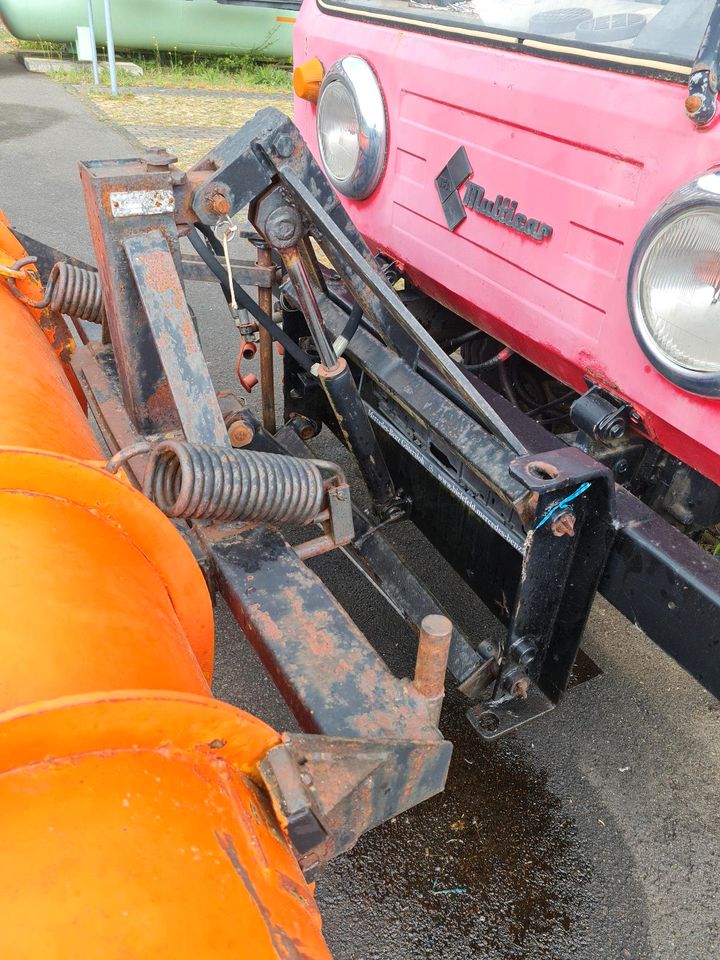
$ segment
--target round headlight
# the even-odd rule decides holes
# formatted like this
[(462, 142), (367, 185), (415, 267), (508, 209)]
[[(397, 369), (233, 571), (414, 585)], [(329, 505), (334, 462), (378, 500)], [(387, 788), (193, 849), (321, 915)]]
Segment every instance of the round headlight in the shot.
[(380, 87), (372, 69), (366, 61), (356, 56), (348, 56), (337, 62), (324, 77), (317, 104), (317, 135), (322, 162), (329, 180), (340, 193), (355, 199), (365, 199), (375, 190), (384, 172), (387, 149), (387, 128), (385, 107)]
[(642, 233), (635, 251), (629, 277), (629, 306), (634, 329), (641, 346), (652, 363), (667, 379), (690, 392), (702, 395), (720, 396), (720, 173), (707, 174), (683, 188), (658, 210)]

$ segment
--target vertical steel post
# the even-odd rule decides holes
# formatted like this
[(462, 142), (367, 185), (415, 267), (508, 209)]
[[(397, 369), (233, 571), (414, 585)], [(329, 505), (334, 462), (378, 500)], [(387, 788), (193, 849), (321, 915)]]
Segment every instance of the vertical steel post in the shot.
[(95, 86), (99, 86), (99, 71), (98, 64), (96, 40), (94, 22), (93, 5), (93, 0), (87, 0), (87, 10), (88, 24), (91, 42), (92, 64), (93, 82)]
[(453, 628), (450, 620), (441, 614), (429, 614), (422, 620), (420, 628), (413, 686), (426, 700), (429, 717), (434, 724), (438, 723), (440, 717), (444, 695), (445, 677), (447, 669)]
[[(260, 361), (263, 427), (269, 432), (275, 434), (276, 428), (274, 365), (273, 339), (271, 333), (261, 326), (259, 331), (260, 351)], [(272, 316), (272, 289), (267, 287), (258, 287), (258, 304), (268, 316)], [(272, 255), (268, 246), (264, 245), (257, 248), (257, 266), (264, 267), (273, 267)]]
[(115, 53), (112, 25), (112, 21), (110, 4), (110, 0), (103, 0), (104, 4), (108, 58), (110, 76), (111, 92), (114, 97), (118, 94), (117, 76), (116, 72)]

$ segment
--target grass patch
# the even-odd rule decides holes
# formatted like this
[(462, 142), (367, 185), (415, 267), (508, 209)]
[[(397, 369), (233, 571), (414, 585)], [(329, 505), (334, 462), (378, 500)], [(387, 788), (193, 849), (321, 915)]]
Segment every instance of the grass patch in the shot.
[(0, 21), (0, 41), (18, 50), (35, 52), (48, 58), (54, 58), (61, 57), (67, 54), (67, 44), (53, 42), (41, 39), (21, 40), (13, 36)]
[[(292, 77), (289, 60), (285, 63), (267, 62), (250, 55), (236, 55), (210, 56), (157, 51), (148, 53), (144, 52), (123, 53), (118, 55), (142, 66), (144, 76), (133, 76), (122, 70), (118, 70), (118, 81), (123, 86), (150, 86), (180, 88), (201, 88), (239, 90), (260, 90), (269, 92), (288, 93), (292, 88)], [(92, 82), (91, 74), (79, 70), (53, 71), (53, 78), (65, 83), (88, 84)]]

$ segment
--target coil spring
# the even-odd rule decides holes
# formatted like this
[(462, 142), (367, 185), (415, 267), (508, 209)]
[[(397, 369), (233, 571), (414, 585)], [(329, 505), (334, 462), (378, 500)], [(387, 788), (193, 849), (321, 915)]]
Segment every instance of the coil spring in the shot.
[(173, 440), (165, 440), (151, 446), (143, 480), (143, 493), (167, 515), (174, 518), (212, 520), (217, 522), (250, 521), (282, 522), (303, 524), (317, 517), (323, 508), (324, 492), (323, 477), (316, 462), (278, 454), (208, 446)]
[(46, 296), (49, 296), (49, 306), (57, 312), (66, 314), (72, 318), (97, 323), (102, 322), (103, 312), (102, 289), (98, 273), (66, 262), (59, 262), (53, 266), (48, 280)]
[[(40, 300), (33, 300), (20, 292), (13, 281), (8, 283), (10, 288), (17, 298), (33, 308), (42, 309), (49, 307), (56, 312), (68, 315), (72, 318), (97, 323), (103, 322), (103, 308), (102, 291), (99, 274), (94, 271), (79, 267), (67, 262), (60, 261), (52, 267), (46, 286), (44, 297)], [(35, 262), (37, 258), (29, 257), (17, 262), (23, 267)]]

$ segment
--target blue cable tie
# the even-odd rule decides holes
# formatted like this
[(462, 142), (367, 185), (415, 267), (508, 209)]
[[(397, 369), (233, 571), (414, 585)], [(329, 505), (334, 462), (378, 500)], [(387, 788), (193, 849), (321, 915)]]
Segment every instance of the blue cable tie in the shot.
[(590, 488), (590, 482), (583, 482), (576, 490), (550, 509), (536, 525), (534, 530), (537, 530), (545, 524), (554, 515), (572, 502)]

